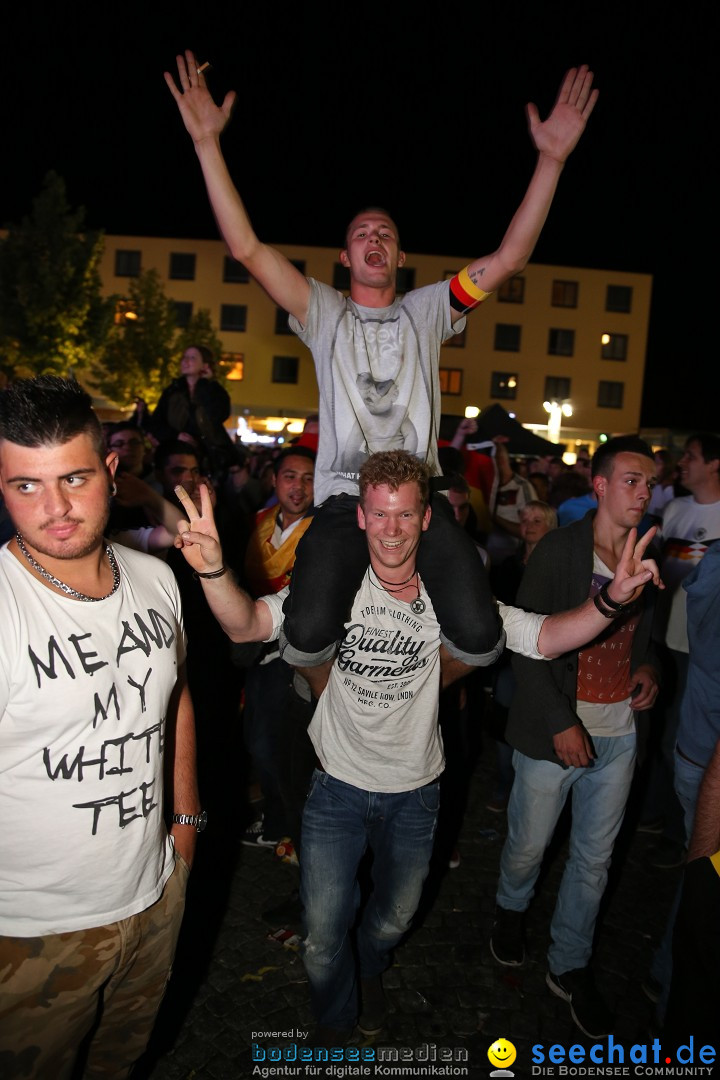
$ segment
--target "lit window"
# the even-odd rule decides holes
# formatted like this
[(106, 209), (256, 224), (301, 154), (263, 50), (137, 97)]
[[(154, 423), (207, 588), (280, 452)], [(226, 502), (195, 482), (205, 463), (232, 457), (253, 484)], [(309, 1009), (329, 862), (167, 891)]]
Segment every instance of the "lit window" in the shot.
[(244, 354), (235, 352), (227, 352), (220, 355), (220, 366), (226, 380), (233, 381), (241, 381), (244, 377)]
[(607, 333), (602, 335), (601, 342), (601, 355), (603, 360), (627, 361), (628, 335), (622, 334)]
[(463, 372), (462, 369), (441, 368), (439, 370), (439, 377), (440, 389), (443, 394), (452, 395), (458, 395), (462, 393)]
[(493, 398), (511, 400), (516, 398), (518, 382), (518, 373), (500, 372), (492, 372), (490, 395)]

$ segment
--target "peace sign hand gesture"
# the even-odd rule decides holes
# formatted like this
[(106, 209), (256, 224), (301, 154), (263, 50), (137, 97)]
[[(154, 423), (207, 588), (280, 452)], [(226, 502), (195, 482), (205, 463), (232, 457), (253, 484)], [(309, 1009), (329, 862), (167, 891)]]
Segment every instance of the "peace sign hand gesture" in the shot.
[(213, 513), (210, 495), (206, 484), (200, 484), (201, 508), (199, 512), (186, 490), (180, 485), (175, 488), (175, 492), (187, 515), (188, 520), (179, 520), (178, 525), (178, 533), (174, 541), (175, 547), (181, 550), (188, 564), (198, 573), (211, 573), (222, 569), (224, 564), (222, 551)]

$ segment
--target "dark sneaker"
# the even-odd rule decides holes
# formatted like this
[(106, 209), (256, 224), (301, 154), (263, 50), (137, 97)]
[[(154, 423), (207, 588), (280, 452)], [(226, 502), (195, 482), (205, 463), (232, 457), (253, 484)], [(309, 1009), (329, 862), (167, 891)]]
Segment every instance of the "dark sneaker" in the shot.
[(665, 838), (661, 838), (654, 846), (647, 858), (648, 865), (656, 869), (667, 870), (675, 869), (683, 866), (686, 860), (687, 850), (681, 842)]
[(613, 1017), (597, 988), (590, 967), (566, 971), (560, 976), (549, 971), (546, 976), (546, 983), (552, 993), (569, 1003), (573, 1022), (589, 1037), (595, 1039), (607, 1037), (613, 1030)]
[(265, 836), (263, 832), (263, 819), (259, 818), (249, 826), (241, 836), (241, 844), (253, 847), (276, 848), (279, 843), (279, 839), (271, 839)]
[(380, 975), (370, 978), (360, 978), (360, 997), (361, 1013), (358, 1022), (358, 1029), (365, 1035), (369, 1036), (378, 1034), (384, 1027), (387, 1017), (387, 1003), (382, 983), (382, 977)]
[(490, 941), (491, 952), (496, 961), (505, 966), (521, 966), (525, 959), (524, 932), (524, 912), (517, 912), (496, 906), (495, 920)]
[(665, 819), (661, 815), (653, 818), (641, 820), (636, 827), (636, 832), (643, 833), (654, 835), (662, 834), (665, 826)]

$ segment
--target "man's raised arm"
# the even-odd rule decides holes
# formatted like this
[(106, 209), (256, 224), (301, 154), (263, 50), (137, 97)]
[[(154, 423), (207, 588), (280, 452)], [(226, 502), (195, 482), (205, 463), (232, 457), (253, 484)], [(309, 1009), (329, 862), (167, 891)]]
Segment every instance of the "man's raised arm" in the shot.
[(177, 55), (179, 90), (170, 72), (164, 73), (166, 83), (175, 100), (186, 128), (192, 138), (201, 166), (212, 208), (221, 233), (233, 257), (242, 263), (276, 303), (305, 324), (310, 294), (310, 283), (279, 251), (259, 240), (252, 227), (249, 217), (227, 168), (220, 146), (220, 137), (229, 120), (236, 96), (234, 90), (227, 93), (221, 106), (217, 106), (207, 88), (204, 75), (199, 69), (193, 53), (188, 49), (184, 56)]
[(208, 604), (225, 633), (235, 642), (267, 641), (273, 633), (273, 620), (269, 607), (261, 600), (255, 601), (239, 587), (231, 571), (225, 567), (207, 485), (200, 484), (201, 514), (197, 510), (186, 490), (179, 485), (175, 490), (188, 516), (188, 520), (179, 522), (175, 546), (180, 549), (200, 581)]
[(527, 107), (530, 134), (538, 153), (536, 168), (522, 202), (511, 221), (498, 249), (490, 255), (475, 260), (451, 281), (452, 318), (454, 322), (527, 265), (548, 214), (565, 161), (579, 140), (598, 97), (598, 90), (592, 90), (593, 73), (584, 65), (577, 69), (571, 68), (564, 77), (554, 107), (545, 121), (541, 122), (537, 107), (530, 102)]
[(653, 526), (638, 542), (636, 529), (630, 529), (614, 578), (606, 587), (610, 603), (597, 602), (606, 610), (603, 615), (593, 598), (573, 610), (551, 615), (545, 619), (538, 638), (538, 649), (544, 656), (552, 658), (581, 647), (599, 635), (607, 625), (608, 619), (614, 615), (614, 605), (628, 605), (638, 597), (645, 585), (652, 581), (657, 587), (664, 588), (659, 576), (658, 568), (654, 560), (644, 558), (645, 552), (656, 532)]

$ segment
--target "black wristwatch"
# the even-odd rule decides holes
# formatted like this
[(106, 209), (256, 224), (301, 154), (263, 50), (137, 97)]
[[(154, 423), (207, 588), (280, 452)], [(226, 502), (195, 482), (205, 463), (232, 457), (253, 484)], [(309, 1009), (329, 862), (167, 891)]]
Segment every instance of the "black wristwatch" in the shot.
[(199, 814), (194, 815), (175, 813), (172, 817), (172, 823), (191, 826), (195, 827), (198, 833), (203, 832), (207, 825), (207, 812), (203, 809)]

